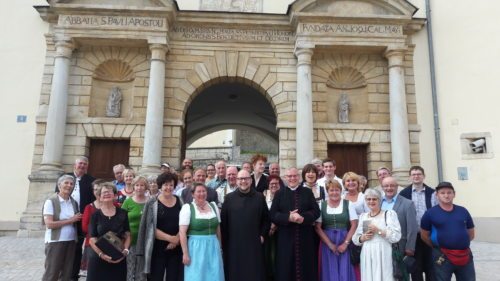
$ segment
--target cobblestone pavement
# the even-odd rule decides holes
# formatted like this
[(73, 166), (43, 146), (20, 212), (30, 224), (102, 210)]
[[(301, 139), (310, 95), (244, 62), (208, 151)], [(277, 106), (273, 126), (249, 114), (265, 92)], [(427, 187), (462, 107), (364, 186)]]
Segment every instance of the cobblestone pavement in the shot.
[[(39, 238), (19, 238), (7, 236), (5, 237), (0, 237), (0, 281), (27, 281), (40, 280), (43, 274), (44, 254), (44, 246), (43, 239)], [(471, 246), (474, 256), (477, 278), (478, 281), (500, 281), (500, 244), (480, 242), (473, 242)], [(81, 277), (81, 281), (86, 280)]]

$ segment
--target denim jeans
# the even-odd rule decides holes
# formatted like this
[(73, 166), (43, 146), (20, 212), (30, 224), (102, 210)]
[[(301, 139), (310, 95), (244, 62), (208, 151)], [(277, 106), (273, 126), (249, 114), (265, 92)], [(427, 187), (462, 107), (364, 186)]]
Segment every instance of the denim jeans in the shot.
[[(435, 281), (450, 281), (453, 273), (454, 275), (455, 273), (456, 281), (476, 281), (473, 257), (471, 252), (470, 256), (470, 260), (465, 266), (459, 266), (453, 265), (441, 251), (437, 248), (433, 248), (432, 253), (434, 267)], [(441, 256), (443, 259), (440, 265), (437, 262)]]

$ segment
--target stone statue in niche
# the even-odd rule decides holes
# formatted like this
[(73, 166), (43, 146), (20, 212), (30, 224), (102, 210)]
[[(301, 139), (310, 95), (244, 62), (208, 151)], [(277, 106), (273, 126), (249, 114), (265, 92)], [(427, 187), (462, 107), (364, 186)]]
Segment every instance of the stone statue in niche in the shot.
[(342, 93), (338, 105), (338, 122), (341, 123), (349, 123), (349, 101), (347, 95), (348, 94)]
[(113, 87), (110, 92), (108, 97), (106, 109), (106, 117), (120, 117), (121, 113), (121, 106), (122, 96), (121, 89), (118, 87)]

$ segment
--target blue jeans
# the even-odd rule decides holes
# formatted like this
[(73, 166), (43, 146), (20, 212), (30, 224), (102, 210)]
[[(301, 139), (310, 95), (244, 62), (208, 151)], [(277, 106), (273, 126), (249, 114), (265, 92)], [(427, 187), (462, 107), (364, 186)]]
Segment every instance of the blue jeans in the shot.
[[(462, 266), (457, 266), (452, 264), (444, 254), (437, 248), (433, 248), (432, 253), (434, 267), (435, 281), (450, 281), (453, 273), (454, 275), (455, 273), (456, 281), (476, 281), (473, 257), (471, 252), (470, 256), (470, 260), (466, 265)], [(441, 264), (436, 263), (441, 256), (443, 259)]]

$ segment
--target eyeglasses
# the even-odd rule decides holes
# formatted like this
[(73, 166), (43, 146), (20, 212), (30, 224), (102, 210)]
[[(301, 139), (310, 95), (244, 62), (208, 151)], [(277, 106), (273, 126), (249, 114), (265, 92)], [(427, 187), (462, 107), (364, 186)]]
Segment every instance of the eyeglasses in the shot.
[(244, 181), (250, 180), (252, 178), (250, 177), (240, 177), (238, 178), (237, 179), (237, 180)]
[(376, 198), (365, 198), (366, 201), (377, 201), (380, 199)]
[(274, 186), (279, 185), (279, 182), (273, 182), (269, 183), (270, 186)]

